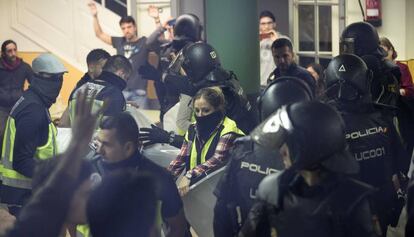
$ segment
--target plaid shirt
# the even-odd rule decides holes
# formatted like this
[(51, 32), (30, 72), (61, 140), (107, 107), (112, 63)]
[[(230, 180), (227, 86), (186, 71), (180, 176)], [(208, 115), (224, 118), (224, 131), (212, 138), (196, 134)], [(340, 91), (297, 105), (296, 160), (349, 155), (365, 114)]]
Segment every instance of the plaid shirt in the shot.
[[(206, 157), (207, 160), (203, 163), (190, 170), (192, 176), (196, 177), (209, 170), (219, 165), (224, 163), (228, 158), (228, 153), (233, 144), (233, 142), (239, 135), (235, 133), (229, 133), (220, 137), (213, 156), (209, 158)], [(184, 141), (179, 154), (176, 159), (171, 162), (168, 169), (173, 175), (176, 179), (186, 167), (186, 162), (190, 162), (190, 157), (191, 151), (187, 141)], [(195, 142), (199, 142), (197, 138)]]

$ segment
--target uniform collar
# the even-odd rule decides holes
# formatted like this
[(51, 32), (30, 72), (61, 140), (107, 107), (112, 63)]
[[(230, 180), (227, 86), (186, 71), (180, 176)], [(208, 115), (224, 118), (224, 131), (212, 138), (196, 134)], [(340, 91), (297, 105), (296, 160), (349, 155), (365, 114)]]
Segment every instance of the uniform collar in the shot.
[(102, 161), (102, 165), (103, 169), (110, 172), (113, 171), (120, 169), (131, 168), (138, 168), (141, 160), (141, 156), (139, 152), (137, 151), (131, 157), (121, 161), (113, 163), (106, 162), (103, 158)]
[(115, 74), (110, 72), (105, 71), (104, 70), (98, 78), (99, 79), (107, 82), (120, 89), (120, 90), (124, 90), (127, 84), (124, 80)]

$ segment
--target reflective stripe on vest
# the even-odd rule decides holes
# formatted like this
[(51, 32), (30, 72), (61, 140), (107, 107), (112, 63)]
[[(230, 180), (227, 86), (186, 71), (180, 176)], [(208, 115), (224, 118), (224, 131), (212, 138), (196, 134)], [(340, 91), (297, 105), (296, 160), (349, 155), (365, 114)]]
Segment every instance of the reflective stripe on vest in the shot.
[(157, 231), (157, 232), (161, 233), (162, 229), (163, 218), (162, 217), (162, 202), (161, 200), (157, 200), (156, 207), (155, 223), (155, 227)]
[[(17, 172), (13, 168), (13, 155), (15, 139), (16, 131), (15, 122), (14, 118), (9, 116), (6, 124), (5, 135), (3, 140), (2, 153), (2, 157), (1, 161), (3, 166), (1, 175), (2, 177), (3, 185), (6, 185), (12, 187), (27, 189), (31, 189), (31, 179)], [(48, 138), (46, 144), (40, 147), (36, 147), (35, 158), (41, 159), (43, 160), (55, 156), (57, 153), (57, 143), (56, 138), (57, 130), (53, 123), (50, 122), (48, 128)]]
[(90, 230), (88, 225), (77, 225), (76, 230), (76, 237), (89, 237), (90, 235)]
[[(235, 133), (240, 135), (243, 136), (244, 134), (237, 126), (237, 125), (234, 121), (227, 117), (226, 116), (222, 124), (223, 128), (220, 133), (220, 137), (221, 137), (229, 133)], [(196, 140), (196, 136), (194, 136), (191, 146), (190, 157), (190, 169), (191, 169), (195, 168), (198, 164), (197, 163), (197, 157)], [(209, 150), (214, 137), (216, 137), (218, 131), (217, 129), (210, 137), (207, 142), (203, 145), (201, 153), (201, 163), (204, 163), (206, 160), (206, 156)], [(189, 140), (188, 135), (189, 137), (188, 131), (185, 135), (185, 139), (188, 143)]]
[[(98, 95), (105, 87), (105, 85), (103, 85), (90, 82), (86, 83), (80, 87), (74, 92), (72, 97), (69, 102), (69, 117), (71, 124), (73, 123), (75, 115), (76, 107), (76, 99), (79, 92), (83, 90), (86, 90), (87, 94), (87, 98), (90, 99), (92, 98), (92, 95)], [(104, 102), (105, 101), (97, 100), (95, 98), (92, 108), (92, 112), (95, 113), (103, 106)], [(99, 118), (98, 116), (98, 121), (101, 121), (102, 116), (101, 114)], [(99, 122), (97, 124), (98, 127)]]
[(4, 146), (5, 148), (6, 139), (10, 137), (9, 132), (9, 130), (7, 128), (9, 123), (9, 119), (7, 119), (6, 122), (5, 128), (3, 136), (2, 147), (2, 151), (0, 155), (0, 180), (4, 179), (3, 178), (2, 175), (4, 168), (3, 161), (2, 161), (5, 156), (6, 150), (5, 152)]

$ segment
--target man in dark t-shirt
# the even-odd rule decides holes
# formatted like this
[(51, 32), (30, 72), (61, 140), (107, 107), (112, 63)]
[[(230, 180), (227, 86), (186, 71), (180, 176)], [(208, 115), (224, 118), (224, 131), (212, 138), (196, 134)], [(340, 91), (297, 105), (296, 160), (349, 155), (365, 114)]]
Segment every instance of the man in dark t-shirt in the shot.
[(133, 94), (144, 99), (146, 95), (147, 81), (142, 78), (138, 72), (138, 68), (146, 63), (148, 56), (149, 48), (146, 41), (147, 41), (146, 37), (138, 37), (136, 24), (134, 18), (130, 16), (122, 17), (119, 24), (123, 34), (123, 37), (119, 37), (111, 36), (104, 32), (103, 32), (98, 19), (98, 14), (95, 2), (88, 3), (93, 19), (93, 25), (96, 36), (105, 43), (112, 46), (117, 50), (117, 54), (122, 55), (129, 59), (133, 69), (133, 73), (130, 78), (127, 85), (127, 90)]
[(293, 46), (291, 42), (288, 38), (279, 38), (273, 42), (271, 47), (272, 51), (273, 58), (276, 65), (276, 69), (271, 73), (268, 79), (268, 85), (274, 80), (276, 80), (281, 77), (284, 76), (296, 77), (306, 82), (311, 89), (314, 94), (316, 90), (316, 83), (311, 74), (304, 68), (298, 65), (295, 61), (295, 55), (293, 51)]
[[(142, 78), (138, 72), (138, 68), (143, 65), (144, 65), (147, 59), (148, 55), (148, 48), (146, 44), (146, 37), (142, 37), (133, 42), (128, 42), (125, 37), (116, 37), (112, 36), (112, 46), (117, 49), (117, 54), (122, 55), (129, 59), (130, 63), (131, 63), (133, 68), (133, 72), (128, 83), (128, 90), (136, 90), (139, 96), (145, 96), (146, 92), (147, 81)], [(130, 23), (124, 23), (127, 24), (132, 24)]]
[(124, 112), (105, 118), (100, 124), (100, 130), (98, 133), (98, 142), (99, 140), (98, 152), (100, 156), (92, 161), (98, 172), (104, 177), (111, 172), (123, 169), (133, 169), (140, 173), (148, 173), (155, 176), (157, 185), (159, 187), (156, 191), (156, 195), (158, 200), (161, 205), (161, 211), (158, 215), (162, 220), (165, 236), (170, 237), (177, 237), (190, 236), (188, 231), (187, 224), (184, 214), (182, 201), (172, 177), (165, 169), (160, 167), (139, 153), (138, 145), (139, 129), (134, 119), (129, 113)]

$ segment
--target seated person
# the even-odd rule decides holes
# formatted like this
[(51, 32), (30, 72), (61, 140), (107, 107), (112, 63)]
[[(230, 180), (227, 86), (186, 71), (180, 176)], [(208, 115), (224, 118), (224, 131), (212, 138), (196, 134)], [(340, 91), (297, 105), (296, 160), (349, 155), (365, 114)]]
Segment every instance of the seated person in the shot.
[(185, 168), (186, 174), (181, 180), (179, 186), (179, 191), (182, 196), (186, 194), (189, 190), (190, 183), (194, 183), (206, 174), (214, 170), (221, 165), (224, 165), (228, 157), (229, 148), (233, 145), (233, 141), (238, 137), (245, 134), (238, 128), (236, 123), (224, 115), (225, 100), (220, 88), (216, 87), (210, 87), (201, 89), (197, 92), (193, 99), (193, 106), (196, 122), (191, 124), (185, 135), (185, 138), (179, 154), (175, 160), (170, 163), (169, 169), (176, 179)]

